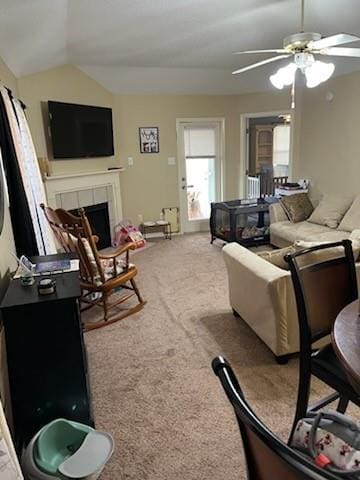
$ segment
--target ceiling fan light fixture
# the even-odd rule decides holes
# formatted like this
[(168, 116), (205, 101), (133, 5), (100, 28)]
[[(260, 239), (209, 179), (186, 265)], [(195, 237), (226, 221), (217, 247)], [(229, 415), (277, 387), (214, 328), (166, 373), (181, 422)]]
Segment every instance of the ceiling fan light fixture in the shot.
[(270, 80), (273, 86), (278, 89), (280, 90), (284, 88), (284, 84), (282, 81), (282, 79), (278, 72), (275, 74), (270, 76)]
[(292, 84), (294, 80), (295, 73), (298, 67), (292, 62), (286, 66), (279, 69), (274, 75), (270, 76), (270, 80), (273, 86), (274, 86), (279, 89), (283, 89), (284, 87)]
[(278, 89), (282, 89), (286, 86), (293, 84), (297, 68), (306, 76), (306, 86), (309, 88), (313, 88), (326, 81), (331, 77), (335, 69), (335, 65), (332, 63), (327, 63), (319, 61), (315, 61), (313, 55), (309, 54), (297, 54), (295, 57), (295, 62), (292, 62), (286, 66), (279, 69), (275, 74), (270, 76), (270, 80), (273, 86)]
[(309, 66), (305, 69), (306, 85), (309, 88), (313, 88), (326, 81), (331, 77), (335, 69), (335, 65), (332, 63), (327, 63), (319, 61), (315, 61), (311, 66)]
[(297, 77), (296, 73), (298, 69), (305, 76), (307, 88), (313, 88), (326, 81), (333, 75), (335, 68), (334, 63), (327, 63), (315, 60), (318, 55), (353, 58), (360, 58), (360, 48), (344, 48), (343, 45), (355, 42), (360, 42), (360, 36), (347, 33), (336, 33), (329, 36), (322, 37), (321, 33), (313, 32), (308, 32), (304, 30), (304, 22), (305, 0), (299, 0), (301, 4), (301, 8), (300, 31), (283, 38), (283, 48), (260, 49), (235, 52), (238, 54), (275, 53), (278, 55), (250, 64), (231, 73), (235, 74), (242, 73), (289, 57), (293, 57), (293, 62), (286, 66), (280, 69), (274, 74), (270, 76), (270, 81), (275, 88), (282, 89), (287, 85), (291, 85), (292, 107), (293, 108), (295, 96), (295, 88), (297, 81)]
[(300, 68), (303, 73), (307, 67), (309, 67), (315, 63), (315, 59), (313, 55), (311, 53), (307, 52), (299, 52), (301, 53), (296, 53), (294, 56), (294, 62), (298, 68)]

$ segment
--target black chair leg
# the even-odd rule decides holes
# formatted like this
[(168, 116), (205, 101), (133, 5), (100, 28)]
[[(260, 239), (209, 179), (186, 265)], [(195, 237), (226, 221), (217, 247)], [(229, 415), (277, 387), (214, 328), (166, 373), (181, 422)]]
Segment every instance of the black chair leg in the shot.
[(296, 409), (293, 423), (288, 442), (290, 444), (297, 424), (298, 420), (302, 418), (306, 415), (308, 407), (309, 401), (310, 392), (311, 372), (308, 364), (303, 367), (300, 366), (298, 390)]
[(341, 413), (345, 413), (348, 405), (349, 403), (349, 399), (346, 397), (340, 396), (337, 408), (337, 411)]

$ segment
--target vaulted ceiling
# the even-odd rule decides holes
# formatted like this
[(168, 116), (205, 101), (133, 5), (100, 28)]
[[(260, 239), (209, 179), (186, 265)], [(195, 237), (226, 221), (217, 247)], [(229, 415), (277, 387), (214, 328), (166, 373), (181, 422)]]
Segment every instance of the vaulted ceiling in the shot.
[[(280, 67), (281, 63), (270, 65), (235, 77), (231, 75), (231, 70), (267, 57), (261, 55), (242, 57), (231, 55), (236, 50), (245, 49), (281, 47), (283, 37), (299, 31), (300, 15), (300, 0), (0, 0), (0, 55), (17, 77), (66, 64), (76, 65), (111, 91), (119, 93), (239, 93), (266, 90), (272, 88), (268, 80), (269, 74)], [(327, 35), (339, 32), (360, 34), (360, 0), (307, 0), (305, 7), (305, 29)], [(334, 59), (337, 74), (360, 70), (360, 59)]]

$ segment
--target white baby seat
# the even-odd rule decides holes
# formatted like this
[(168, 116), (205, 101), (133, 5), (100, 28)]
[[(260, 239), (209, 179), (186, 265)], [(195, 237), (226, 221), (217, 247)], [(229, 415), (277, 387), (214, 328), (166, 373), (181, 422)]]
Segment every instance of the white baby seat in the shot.
[(113, 449), (113, 439), (108, 433), (93, 431), (88, 433), (79, 449), (71, 456), (59, 465), (58, 469), (60, 473), (66, 477), (73, 479), (77, 479), (89, 476), (102, 469), (105, 464), (111, 456)]

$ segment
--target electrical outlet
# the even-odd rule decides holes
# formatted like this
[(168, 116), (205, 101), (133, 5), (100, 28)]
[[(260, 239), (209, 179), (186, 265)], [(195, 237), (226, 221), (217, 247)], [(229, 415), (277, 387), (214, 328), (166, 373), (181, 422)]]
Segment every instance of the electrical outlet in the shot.
[(134, 162), (133, 161), (133, 157), (128, 157), (128, 164), (129, 166), (133, 166)]
[(168, 165), (175, 165), (176, 163), (176, 158), (174, 157), (168, 157)]

